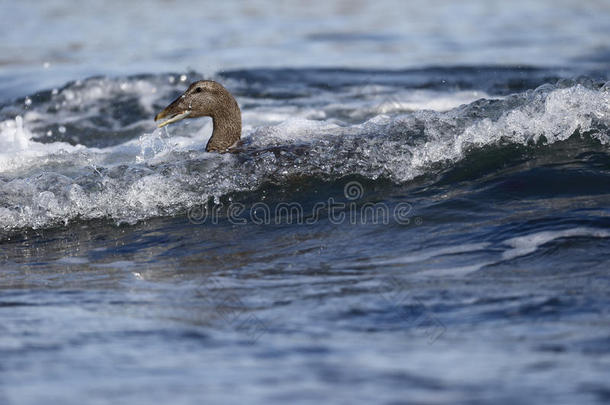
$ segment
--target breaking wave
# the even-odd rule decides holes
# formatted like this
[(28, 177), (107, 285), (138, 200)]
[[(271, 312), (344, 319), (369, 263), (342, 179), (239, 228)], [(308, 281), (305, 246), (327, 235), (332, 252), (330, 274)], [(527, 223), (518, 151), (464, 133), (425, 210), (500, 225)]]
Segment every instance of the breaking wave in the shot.
[(500, 94), (492, 89), (416, 87), (399, 82), (358, 81), (325, 88), (316, 82), (279, 84), (264, 93), (259, 82), (245, 75), (228, 74), (223, 78), (242, 106), (244, 125), (244, 144), (239, 154), (209, 154), (203, 150), (211, 131), (211, 121), (203, 119), (156, 130), (151, 117), (185, 87), (186, 82), (200, 78), (193, 74), (143, 76), (124, 78), (93, 78), (29, 96), (0, 107), (0, 227), (4, 232), (66, 224), (74, 220), (109, 219), (118, 223), (133, 223), (150, 217), (182, 214), (189, 207), (238, 192), (251, 192), (268, 183), (280, 188), (303, 177), (331, 183), (347, 176), (405, 184), (420, 177), (434, 176), (459, 164), (474, 164), (485, 155), (494, 160), (496, 148), (519, 147), (533, 155), (553, 144), (576, 138), (584, 144), (607, 152), (610, 141), (610, 84), (587, 79), (559, 81), (512, 94)]

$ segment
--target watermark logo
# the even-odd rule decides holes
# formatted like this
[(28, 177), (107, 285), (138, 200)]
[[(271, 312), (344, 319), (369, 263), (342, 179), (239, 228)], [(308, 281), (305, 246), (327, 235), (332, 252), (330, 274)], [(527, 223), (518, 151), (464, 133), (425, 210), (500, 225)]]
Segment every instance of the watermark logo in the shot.
[[(385, 306), (391, 313), (396, 315), (403, 327), (424, 338), (429, 345), (433, 344), (445, 334), (447, 328), (425, 304), (422, 300), (412, 295), (412, 289), (409, 283), (391, 275), (383, 279), (379, 287), (375, 290)], [(221, 282), (217, 277), (208, 276), (196, 291), (197, 298), (203, 299), (219, 319), (237, 332), (242, 333), (247, 344), (254, 344), (264, 335), (270, 331), (271, 327), (270, 323), (257, 315), (248, 304), (244, 302), (240, 294)]]
[(241, 296), (236, 292), (228, 288), (214, 277), (208, 276), (196, 291), (197, 298), (203, 299), (220, 319), (231, 327), (244, 335), (248, 344), (253, 344), (263, 335), (269, 330), (269, 324), (254, 313), (243, 301)]
[[(322, 220), (335, 224), (359, 225), (378, 224), (420, 225), (423, 219), (413, 215), (413, 208), (410, 203), (402, 201), (391, 204), (384, 201), (378, 202), (367, 200), (364, 186), (359, 181), (349, 181), (344, 186), (339, 198), (329, 197), (324, 201), (318, 201), (307, 208), (299, 202), (284, 201), (274, 204), (260, 201), (248, 206), (236, 201), (228, 205), (216, 204), (198, 205), (190, 208), (187, 213), (189, 221), (195, 224), (217, 224), (221, 218), (235, 225), (253, 224), (258, 225), (310, 225)], [(197, 297), (204, 300), (207, 306), (216, 314), (216, 318), (221, 320), (235, 330), (243, 333), (249, 343), (254, 344), (259, 338), (270, 330), (269, 322), (261, 318), (247, 303), (239, 293), (222, 282), (222, 278), (209, 276), (201, 284), (197, 291)], [(410, 295), (408, 286), (397, 278), (391, 277), (383, 280), (382, 285), (377, 292), (390, 310), (398, 316), (401, 323), (409, 329), (423, 333), (430, 345), (442, 336), (446, 328), (427, 308), (422, 301)]]
[(339, 199), (331, 197), (307, 207), (298, 202), (281, 202), (274, 204), (259, 201), (248, 207), (240, 202), (233, 202), (227, 205), (217, 204), (202, 204), (193, 206), (187, 210), (187, 217), (192, 224), (202, 224), (206, 223), (217, 224), (220, 218), (226, 218), (231, 224), (238, 225), (254, 224), (259, 225), (312, 225), (322, 220), (326, 220), (335, 225), (345, 224), (356, 225), (379, 224), (421, 225), (424, 221), (419, 217), (413, 215), (413, 206), (408, 202), (403, 201), (392, 204), (382, 202), (364, 201), (365, 189), (359, 181), (350, 181), (343, 187), (343, 198)]
[(378, 291), (381, 298), (391, 309), (409, 329), (422, 333), (430, 345), (436, 342), (446, 331), (446, 327), (422, 301), (416, 297), (412, 295), (408, 283), (394, 276), (391, 276), (385, 279)]
[(353, 201), (358, 200), (362, 198), (364, 194), (364, 188), (358, 181), (352, 181), (347, 183), (344, 187), (344, 195), (348, 200)]

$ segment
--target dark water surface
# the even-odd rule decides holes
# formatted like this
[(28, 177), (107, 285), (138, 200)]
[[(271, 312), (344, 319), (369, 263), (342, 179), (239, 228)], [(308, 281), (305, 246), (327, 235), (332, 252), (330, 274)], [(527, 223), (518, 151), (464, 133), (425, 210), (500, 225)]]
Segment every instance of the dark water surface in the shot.
[[(238, 15), (234, 36), (207, 66), (184, 68), (211, 45), (180, 51), (161, 41), (156, 55), (144, 37), (112, 53), (120, 38), (144, 29), (147, 13), (127, 33), (118, 31), (98, 43), (94, 27), (83, 35), (90, 41), (69, 46), (68, 33), (19, 54), (6, 41), (0, 76), (0, 404), (165, 403), (443, 403), (608, 403), (610, 397), (610, 86), (603, 32), (608, 33), (604, 2), (587, 2), (579, 14), (565, 4), (551, 13), (563, 23), (564, 43), (552, 37), (559, 29), (554, 24), (502, 38), (495, 46), (480, 41), (451, 18), (456, 10), (447, 6), (447, 25), (410, 52), (421, 64), (391, 57), (418, 31), (434, 30), (410, 15), (411, 25), (390, 24), (386, 30), (365, 8), (342, 20), (341, 2), (326, 2), (338, 8), (314, 10), (329, 19), (317, 20), (295, 5), (287, 18), (295, 29), (282, 40), (264, 35), (281, 29), (273, 19), (251, 39), (239, 29), (262, 17), (233, 5), (222, 6)], [(156, 129), (151, 118), (192, 81), (205, 77), (221, 81), (237, 98), (243, 111), (244, 145), (239, 153), (221, 155), (204, 152), (212, 122), (203, 118)], [(79, 16), (62, 2), (50, 2), (31, 17), (61, 25)], [(497, 32), (481, 2), (458, 10), (466, 21), (480, 21), (483, 32)], [(590, 21), (589, 47), (576, 48), (579, 21)], [(521, 6), (535, 22), (544, 14), (538, 6)], [(524, 15), (504, 13), (501, 21), (516, 25)], [(103, 64), (110, 55), (126, 64), (123, 70)], [(524, 44), (528, 65), (524, 67), (514, 41)], [(196, 32), (213, 43), (214, 25)], [(449, 52), (458, 49), (448, 64), (431, 56)], [(173, 22), (187, 17), (174, 9), (165, 17)], [(316, 63), (324, 55), (340, 55), (333, 63)], [(363, 34), (342, 26), (361, 23)], [(379, 7), (390, 15), (393, 7), (381, 1)], [(85, 6), (79, 13), (97, 13), (95, 6)], [(279, 63), (275, 51), (295, 63)], [(35, 64), (48, 59), (50, 65), (36, 70)], [(442, 40), (458, 33), (454, 44)], [(23, 6), (10, 6), (17, 16)], [(125, 19), (134, 11), (126, 4)]]

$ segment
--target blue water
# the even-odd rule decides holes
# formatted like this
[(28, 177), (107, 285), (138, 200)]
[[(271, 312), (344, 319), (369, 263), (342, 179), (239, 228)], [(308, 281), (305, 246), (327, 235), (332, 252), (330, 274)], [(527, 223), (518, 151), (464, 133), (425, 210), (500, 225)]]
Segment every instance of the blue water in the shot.
[[(211, 3), (173, 2), (83, 4), (76, 7), (69, 1), (27, 2), (0, 5), (0, 240), (0, 404), (165, 403), (420, 403), (424, 404), (489, 403), (607, 403), (610, 398), (610, 208), (610, 46), (610, 9), (605, 1), (472, 2), (350, 2), (328, 1), (300, 2)], [(187, 120), (158, 130), (151, 118), (195, 80), (218, 79), (234, 94), (242, 109), (244, 143), (239, 153), (219, 155), (204, 152), (212, 127), (210, 119)]]

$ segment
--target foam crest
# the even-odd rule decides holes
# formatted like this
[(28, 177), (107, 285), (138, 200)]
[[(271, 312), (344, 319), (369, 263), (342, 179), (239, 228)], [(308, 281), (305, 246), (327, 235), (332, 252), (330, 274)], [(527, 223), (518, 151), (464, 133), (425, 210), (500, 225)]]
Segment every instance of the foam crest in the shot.
[(60, 142), (46, 144), (42, 144), (31, 139), (35, 136), (24, 124), (24, 120), (20, 115), (13, 119), (0, 122), (0, 173), (12, 171), (32, 165), (38, 158), (52, 154), (70, 151), (75, 151), (85, 149), (81, 147), (76, 147), (66, 143)]
[(21, 116), (17, 116), (14, 120), (8, 120), (0, 123), (0, 149), (6, 153), (14, 153), (28, 149), (32, 135), (32, 134), (23, 127), (23, 119)]
[(512, 247), (502, 253), (502, 260), (508, 260), (533, 253), (541, 246), (558, 239), (573, 237), (585, 237), (606, 238), (610, 237), (610, 232), (605, 230), (592, 228), (580, 227), (557, 231), (544, 231), (517, 237), (505, 240), (503, 244)]
[[(177, 214), (194, 205), (232, 193), (257, 190), (264, 183), (271, 182), (280, 186), (300, 177), (312, 177), (322, 181), (333, 181), (349, 175), (358, 175), (372, 180), (383, 178), (401, 184), (424, 174), (434, 174), (468, 157), (471, 151), (495, 145), (556, 143), (579, 133), (608, 145), (610, 118), (607, 86), (600, 89), (575, 84), (570, 86), (543, 86), (538, 89), (500, 99), (482, 99), (445, 111), (420, 110), (399, 115), (377, 114), (363, 122), (350, 124), (333, 118), (311, 120), (298, 115), (278, 123), (252, 125), (245, 121), (244, 147), (239, 154), (206, 154), (204, 149), (211, 130), (211, 122), (203, 120), (162, 130), (142, 131), (121, 143), (105, 147), (88, 147), (59, 141), (42, 143), (31, 126), (39, 125), (44, 113), (36, 116), (36, 109), (26, 121), (20, 116), (0, 122), (0, 227), (4, 230), (41, 227), (66, 223), (75, 219), (109, 218), (117, 222), (133, 222), (156, 216)], [(80, 97), (98, 103), (106, 94), (90, 86)], [(273, 110), (266, 101), (259, 106), (243, 106), (246, 118), (260, 109)], [(329, 117), (333, 115), (333, 107), (329, 104), (315, 107)], [(312, 110), (310, 105), (300, 111)], [(266, 122), (264, 116), (256, 122)], [(125, 133), (134, 130), (128, 126)], [(151, 90), (143, 85), (144, 92)]]

